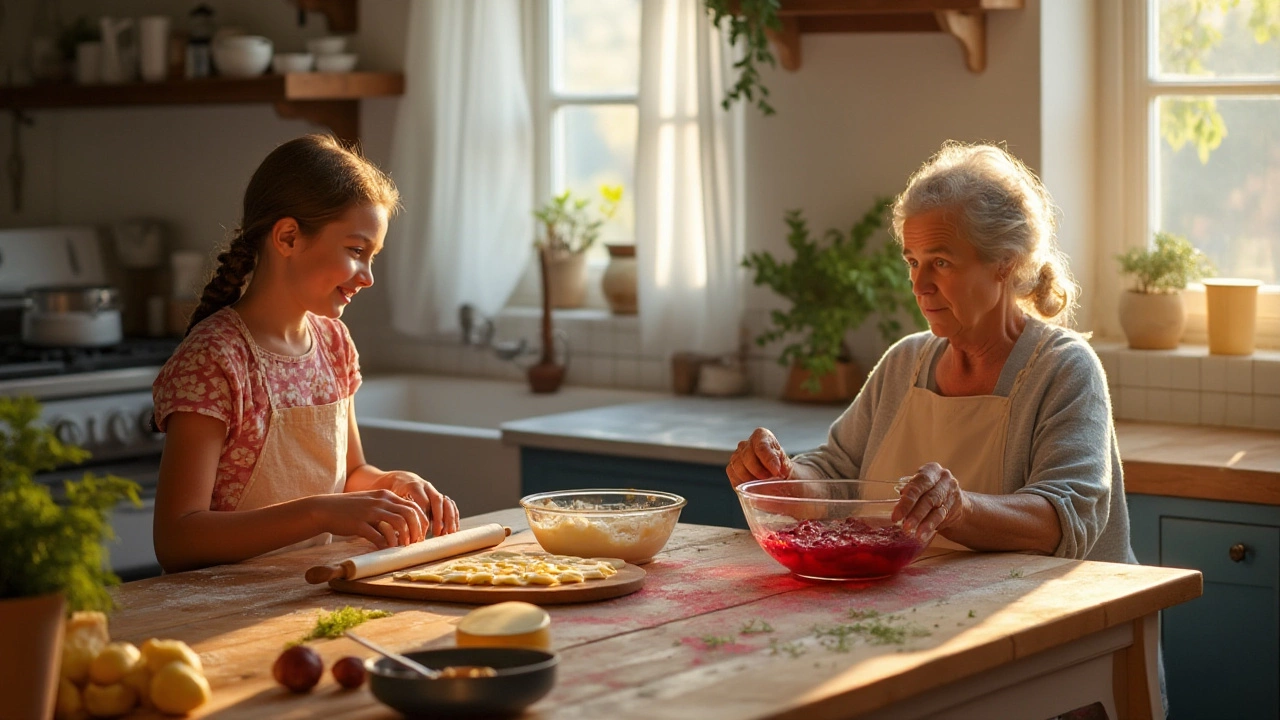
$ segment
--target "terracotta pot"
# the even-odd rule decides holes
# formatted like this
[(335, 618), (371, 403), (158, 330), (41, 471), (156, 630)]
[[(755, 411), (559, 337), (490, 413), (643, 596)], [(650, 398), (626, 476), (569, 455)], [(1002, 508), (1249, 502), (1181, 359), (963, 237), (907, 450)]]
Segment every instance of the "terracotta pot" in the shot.
[(0, 601), (0, 676), (6, 689), (2, 714), (6, 717), (23, 718), (49, 718), (53, 716), (59, 677), (60, 654), (64, 632), (65, 600), (60, 593)]
[(1120, 298), (1120, 322), (1131, 349), (1173, 349), (1177, 347), (1185, 326), (1185, 311), (1180, 293), (1142, 293), (1127, 290)]
[(586, 272), (585, 253), (552, 253), (548, 259), (548, 282), (551, 305), (556, 308), (577, 308), (581, 306), (585, 296), (586, 286)]
[(853, 362), (838, 362), (834, 372), (819, 379), (820, 386), (817, 392), (812, 392), (803, 386), (812, 374), (797, 364), (791, 367), (790, 374), (782, 396), (784, 400), (798, 402), (831, 403), (848, 403), (853, 399), (861, 388), (867, 375)]
[(612, 312), (619, 315), (633, 315), (637, 313), (637, 269), (634, 245), (607, 244), (610, 259), (602, 278), (602, 290)]

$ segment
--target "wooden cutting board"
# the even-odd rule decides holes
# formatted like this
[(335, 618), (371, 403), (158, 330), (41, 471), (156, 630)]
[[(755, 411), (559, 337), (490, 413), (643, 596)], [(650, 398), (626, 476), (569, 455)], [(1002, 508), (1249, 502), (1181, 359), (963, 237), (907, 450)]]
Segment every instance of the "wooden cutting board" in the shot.
[(328, 585), (338, 592), (416, 600), (423, 600), (481, 605), (516, 600), (540, 605), (590, 602), (623, 596), (639, 590), (645, 582), (646, 570), (628, 563), (610, 578), (550, 586), (477, 586), (434, 583), (394, 579), (395, 574), (442, 564), (467, 557), (491, 552), (496, 549), (529, 552), (544, 552), (538, 544), (527, 542), (508, 543), (495, 547), (435, 562), (357, 580), (338, 579), (330, 580)]

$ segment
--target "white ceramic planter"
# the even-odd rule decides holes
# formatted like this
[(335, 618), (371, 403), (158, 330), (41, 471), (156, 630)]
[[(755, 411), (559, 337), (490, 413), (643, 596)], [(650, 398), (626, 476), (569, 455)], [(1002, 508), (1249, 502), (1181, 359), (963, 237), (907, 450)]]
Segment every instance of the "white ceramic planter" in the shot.
[(1131, 349), (1173, 349), (1177, 347), (1185, 327), (1185, 310), (1180, 292), (1164, 293), (1141, 293), (1134, 291), (1127, 291), (1121, 296), (1119, 309), (1121, 325)]

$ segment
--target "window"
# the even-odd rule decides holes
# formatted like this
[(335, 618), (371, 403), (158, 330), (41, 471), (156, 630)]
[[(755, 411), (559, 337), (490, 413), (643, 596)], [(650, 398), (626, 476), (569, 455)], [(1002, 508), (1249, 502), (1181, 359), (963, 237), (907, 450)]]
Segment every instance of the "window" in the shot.
[(587, 256), (592, 264), (603, 265), (607, 256), (603, 243), (630, 243), (634, 241), (634, 163), (638, 116), (637, 105), (640, 59), (640, 0), (541, 0), (538, 4), (538, 71), (534, 80), (537, 153), (535, 186), (538, 204), (563, 190), (598, 203), (601, 185), (622, 185), (624, 195), (613, 218), (602, 229), (599, 240)]
[(1254, 278), (1270, 285), (1280, 284), (1280, 7), (1269, 0), (1147, 0), (1146, 34), (1147, 46), (1146, 70), (1140, 93), (1145, 104), (1147, 239), (1158, 229), (1185, 236), (1214, 262), (1221, 276)]

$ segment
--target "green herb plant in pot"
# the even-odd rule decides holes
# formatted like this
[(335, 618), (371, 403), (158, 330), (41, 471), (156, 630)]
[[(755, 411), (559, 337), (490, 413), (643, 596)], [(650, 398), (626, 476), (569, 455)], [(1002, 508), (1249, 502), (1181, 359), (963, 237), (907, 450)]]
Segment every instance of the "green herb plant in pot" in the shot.
[(773, 327), (755, 338), (759, 346), (788, 339), (778, 362), (792, 369), (783, 397), (792, 401), (849, 402), (862, 386), (865, 376), (855, 365), (845, 334), (858, 328), (874, 313), (879, 316), (878, 329), (886, 342), (892, 342), (903, 334), (898, 312), (905, 309), (918, 329), (927, 327), (915, 303), (909, 276), (896, 243), (887, 239), (877, 249), (869, 250), (867, 242), (883, 230), (892, 199), (880, 197), (847, 234), (831, 228), (820, 238), (812, 237), (800, 210), (788, 211), (785, 221), (789, 229), (787, 242), (795, 256), (790, 262), (781, 262), (768, 252), (750, 253), (742, 264), (754, 273), (753, 284), (768, 287), (792, 303), (789, 310), (773, 310), (771, 316)]
[(1131, 349), (1173, 349), (1177, 347), (1185, 327), (1186, 314), (1180, 291), (1190, 283), (1215, 273), (1211, 262), (1184, 237), (1165, 232), (1156, 232), (1153, 247), (1136, 248), (1117, 256), (1123, 273), (1133, 278), (1134, 286), (1122, 294), (1119, 307), (1120, 323)]
[(622, 194), (622, 186), (603, 185), (600, 189), (601, 200), (593, 210), (590, 198), (574, 197), (570, 190), (564, 191), (532, 212), (542, 226), (542, 237), (535, 241), (535, 248), (546, 253), (551, 306), (555, 308), (576, 308), (582, 305), (586, 288), (586, 253), (598, 240), (602, 226), (616, 213)]
[(13, 717), (52, 717), (59, 676), (58, 667), (66, 612), (70, 610), (109, 610), (113, 603), (107, 588), (120, 580), (103, 566), (107, 556), (101, 542), (113, 536), (107, 520), (111, 510), (126, 498), (140, 505), (136, 483), (113, 476), (97, 477), (87, 472), (81, 481), (67, 481), (56, 500), (51, 490), (34, 479), (35, 474), (82, 461), (89, 455), (81, 449), (61, 443), (49, 428), (37, 423), (41, 408), (34, 399), (0, 397), (0, 676), (6, 689), (3, 709)]

